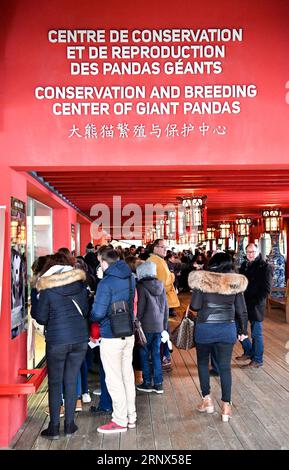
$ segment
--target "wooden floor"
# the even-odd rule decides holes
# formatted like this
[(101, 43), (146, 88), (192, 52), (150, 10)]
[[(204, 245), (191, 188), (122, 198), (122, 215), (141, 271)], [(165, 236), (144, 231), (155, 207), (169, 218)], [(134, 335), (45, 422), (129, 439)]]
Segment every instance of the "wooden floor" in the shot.
[[(29, 415), (26, 421), (15, 437), (11, 449), (84, 449), (121, 450), (136, 449), (140, 450), (217, 449), (289, 449), (289, 324), (285, 323), (285, 312), (274, 308), (271, 317), (264, 321), (265, 357), (263, 368), (255, 370), (245, 370), (240, 368), (234, 360), (232, 365), (233, 375), (233, 417), (229, 423), (222, 423), (220, 417), (220, 393), (219, 378), (211, 378), (212, 393), (217, 410), (211, 415), (196, 413), (195, 408), (200, 399), (195, 350), (180, 351), (175, 348), (172, 356), (173, 370), (164, 374), (164, 395), (158, 395), (154, 393), (146, 394), (137, 391), (137, 412), (138, 418), (137, 427), (119, 435), (101, 435), (95, 429), (107, 421), (108, 416), (93, 417), (88, 410), (90, 405), (84, 405), (84, 412), (77, 413), (76, 420), (79, 430), (70, 438), (61, 437), (58, 441), (51, 442), (40, 437), (40, 431), (47, 426), (49, 419), (44, 410), (47, 405), (47, 385), (46, 380), (38, 393), (29, 398)], [(180, 308), (178, 314), (182, 312), (189, 296), (182, 295)], [(237, 343), (233, 356), (243, 352)], [(171, 320), (172, 329), (177, 321)], [(95, 388), (97, 383), (91, 383), (91, 388)], [(97, 396), (92, 399), (97, 403)]]

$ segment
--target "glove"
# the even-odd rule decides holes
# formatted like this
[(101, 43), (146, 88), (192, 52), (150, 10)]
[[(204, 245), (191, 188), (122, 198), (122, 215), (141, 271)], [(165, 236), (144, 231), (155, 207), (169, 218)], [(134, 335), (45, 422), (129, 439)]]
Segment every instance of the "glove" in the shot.
[(164, 331), (161, 334), (161, 342), (166, 343), (169, 339), (169, 334), (166, 330), (162, 330)]
[(245, 335), (241, 334), (243, 335), (238, 335), (238, 340), (242, 342), (244, 339), (248, 338), (248, 335)]

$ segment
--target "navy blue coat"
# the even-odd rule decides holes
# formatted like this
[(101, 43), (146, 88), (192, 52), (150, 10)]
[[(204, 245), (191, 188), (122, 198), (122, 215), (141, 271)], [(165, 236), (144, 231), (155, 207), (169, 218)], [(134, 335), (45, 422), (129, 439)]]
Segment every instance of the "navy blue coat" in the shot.
[(135, 281), (132, 275), (132, 272), (130, 268), (122, 259), (110, 265), (104, 273), (104, 278), (99, 282), (90, 318), (90, 322), (98, 322), (100, 325), (100, 336), (104, 338), (112, 338), (114, 337), (111, 330), (109, 317), (111, 312), (111, 304), (117, 301), (125, 301), (129, 302), (130, 295), (129, 282), (129, 278), (131, 278), (132, 284), (132, 305), (135, 292)]
[(244, 275), (245, 275), (248, 280), (248, 286), (244, 294), (248, 312), (248, 317), (250, 321), (256, 321), (263, 322), (266, 308), (266, 299), (271, 291), (273, 279), (273, 274), (272, 267), (264, 260), (263, 260), (260, 253), (253, 262), (244, 261), (241, 266), (239, 272)]
[[(52, 276), (42, 277), (38, 280), (37, 287), (39, 294), (36, 310), (34, 310), (32, 316), (38, 323), (45, 326), (45, 332), (46, 342), (50, 344), (74, 344), (88, 341), (88, 331), (86, 318), (89, 310), (88, 299), (88, 293), (84, 282), (86, 276), (84, 271), (79, 269), (75, 269), (70, 271), (51, 275)], [(83, 317), (75, 305), (72, 300), (78, 304), (83, 314)]]

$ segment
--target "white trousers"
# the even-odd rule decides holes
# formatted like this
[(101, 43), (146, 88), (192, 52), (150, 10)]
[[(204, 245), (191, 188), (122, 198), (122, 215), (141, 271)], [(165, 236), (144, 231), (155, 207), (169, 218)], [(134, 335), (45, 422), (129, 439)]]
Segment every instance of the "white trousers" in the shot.
[(135, 402), (136, 396), (134, 374), (132, 363), (132, 357), (135, 338), (134, 335), (124, 339), (118, 338), (102, 338), (100, 344), (100, 353), (101, 359), (105, 373), (105, 381), (112, 400), (113, 409), (112, 420), (118, 425), (126, 427), (129, 422), (136, 422), (136, 409)]

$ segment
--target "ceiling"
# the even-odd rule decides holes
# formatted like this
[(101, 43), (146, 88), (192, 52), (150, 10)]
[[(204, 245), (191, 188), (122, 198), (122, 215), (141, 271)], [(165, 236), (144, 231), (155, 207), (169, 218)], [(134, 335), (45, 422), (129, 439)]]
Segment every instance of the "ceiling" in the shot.
[(112, 196), (121, 196), (121, 207), (129, 203), (137, 203), (143, 208), (145, 204), (166, 203), (177, 203), (177, 197), (191, 195), (207, 195), (208, 222), (227, 220), (233, 220), (238, 215), (245, 215), (253, 217), (260, 217), (262, 208), (273, 207), (281, 208), (283, 215), (289, 216), (289, 169), (281, 169), (271, 170), (267, 169), (243, 170), (234, 169), (226, 170), (188, 170), (174, 169), (135, 170), (127, 171), (122, 168), (111, 171), (97, 171), (93, 170), (85, 171), (40, 171), (36, 174), (41, 177), (75, 205), (82, 211), (89, 216), (91, 207), (97, 203), (102, 203), (112, 207)]

